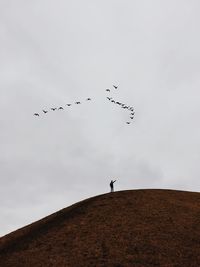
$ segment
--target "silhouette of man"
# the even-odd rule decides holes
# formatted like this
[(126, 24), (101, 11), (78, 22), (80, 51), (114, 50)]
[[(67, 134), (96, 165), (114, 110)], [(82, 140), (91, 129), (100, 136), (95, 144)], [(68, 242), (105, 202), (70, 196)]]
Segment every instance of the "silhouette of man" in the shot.
[(115, 180), (113, 181), (112, 179), (110, 183), (111, 192), (114, 192), (114, 183), (117, 181)]

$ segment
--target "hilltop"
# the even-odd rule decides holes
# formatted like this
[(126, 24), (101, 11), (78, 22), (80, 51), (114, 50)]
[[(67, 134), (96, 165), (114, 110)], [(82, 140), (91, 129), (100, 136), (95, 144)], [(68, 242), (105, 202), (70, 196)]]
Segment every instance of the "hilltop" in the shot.
[(158, 266), (167, 267), (171, 266), (176, 267), (181, 266), (192, 267), (196, 267), (200, 266), (200, 193), (169, 190), (152, 190), (139, 190), (121, 191), (102, 195), (91, 198), (73, 205), (36, 222), (0, 238), (0, 266), (5, 267), (27, 267), (31, 266), (35, 267), (39, 266), (43, 267), (54, 266), (65, 267), (69, 266), (76, 267), (99, 266), (110, 267), (143, 267)]

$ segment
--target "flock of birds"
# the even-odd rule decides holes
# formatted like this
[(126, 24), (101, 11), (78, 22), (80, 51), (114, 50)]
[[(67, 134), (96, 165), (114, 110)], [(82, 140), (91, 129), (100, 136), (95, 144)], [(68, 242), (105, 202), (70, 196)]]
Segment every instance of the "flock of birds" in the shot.
[[(129, 119), (131, 120), (126, 121), (126, 124), (130, 124), (131, 122), (134, 118), (135, 114), (134, 107), (118, 101), (109, 96), (109, 98), (107, 95), (107, 98), (110, 102), (119, 106), (123, 109), (128, 111), (130, 112), (129, 116), (130, 114)], [(110, 93), (111, 91), (110, 89), (106, 89), (106, 92)], [(118, 86), (114, 85), (112, 86), (116, 89), (118, 89)]]
[[(51, 111), (62, 110), (64, 110), (64, 107), (62, 106), (58, 107), (54, 107), (50, 108), (50, 110), (46, 110), (44, 109), (41, 111), (45, 114), (48, 113), (51, 109)], [(66, 106), (70, 107), (71, 105), (72, 107), (72, 103), (67, 103)], [(34, 113), (34, 116), (38, 116), (39, 118), (40, 114), (38, 113)], [(82, 104), (80, 103), (82, 102), (78, 101), (73, 104)], [(91, 98), (87, 98), (86, 101), (91, 101)]]
[[(128, 111), (130, 112), (129, 116), (129, 120), (125, 122), (127, 123), (125, 124), (130, 124), (131, 122), (134, 118), (135, 114), (134, 107), (128, 105), (124, 103), (117, 101), (111, 97), (109, 96), (107, 96), (107, 99), (112, 103), (117, 105), (123, 109)], [(58, 106), (60, 107), (51, 107), (50, 110), (42, 109), (43, 114), (47, 114), (49, 111), (64, 110), (64, 107), (62, 106)], [(73, 104), (78, 105), (82, 104), (81, 103), (80, 101), (77, 101)], [(39, 117), (40, 115), (40, 113), (34, 113), (34, 116)], [(105, 90), (107, 93), (111, 93), (111, 89), (107, 89)], [(65, 105), (69, 107), (73, 105), (72, 103), (68, 103)], [(114, 85), (113, 84), (113, 87), (116, 91), (118, 88), (118, 86)], [(92, 99), (88, 97), (85, 101), (91, 101)]]

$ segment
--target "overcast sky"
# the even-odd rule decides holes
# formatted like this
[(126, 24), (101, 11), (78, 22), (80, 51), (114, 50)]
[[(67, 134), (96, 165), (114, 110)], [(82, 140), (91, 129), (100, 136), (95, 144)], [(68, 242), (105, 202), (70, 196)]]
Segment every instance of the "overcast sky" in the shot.
[[(109, 191), (109, 183), (112, 178), (118, 179), (115, 185), (116, 190), (143, 188), (166, 188), (195, 191), (200, 191), (200, 129), (199, 125), (200, 105), (200, 29), (200, 4), (198, 0), (170, 0), (166, 1), (154, 0), (84, 0), (0, 0), (0, 204), (0, 236), (5, 234), (83, 199)], [(129, 125), (125, 124), (130, 114), (111, 103), (106, 98), (109, 94), (114, 98), (135, 107), (135, 120)], [(66, 107), (64, 111), (50, 111), (44, 116), (42, 110), (62, 106)], [(63, 106), (80, 100), (82, 105)], [(113, 84), (119, 85), (118, 90), (112, 89)], [(32, 116), (36, 112), (40, 113), (40, 118)], [(86, 97), (92, 97), (92, 102), (85, 101)], [(105, 88), (110, 88), (112, 92), (106, 93)]]

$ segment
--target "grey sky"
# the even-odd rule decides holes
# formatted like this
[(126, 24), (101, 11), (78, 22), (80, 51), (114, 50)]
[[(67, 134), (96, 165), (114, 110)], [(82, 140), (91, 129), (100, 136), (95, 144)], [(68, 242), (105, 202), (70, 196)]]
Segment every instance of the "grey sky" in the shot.
[[(200, 112), (200, 75), (200, 42), (199, 31), (200, 19), (199, 15), (200, 5), (199, 1), (173, 0), (166, 1), (130, 0), (94, 1), (34, 0), (0, 0), (0, 182), (1, 222), (0, 235), (5, 234), (82, 199), (109, 191), (109, 180), (115, 177), (118, 181), (115, 185), (116, 190), (140, 188), (167, 188), (200, 191), (200, 166), (199, 162), (200, 138), (199, 116)], [(119, 89), (110, 93), (113, 97), (135, 107), (136, 113), (134, 122), (130, 125), (125, 125), (128, 113), (107, 102), (105, 88), (111, 88), (113, 84), (119, 84)], [(84, 101), (88, 97), (92, 97), (92, 102), (70, 107), (66, 111), (51, 112), (38, 118), (33, 117), (33, 113), (69, 102)]]

